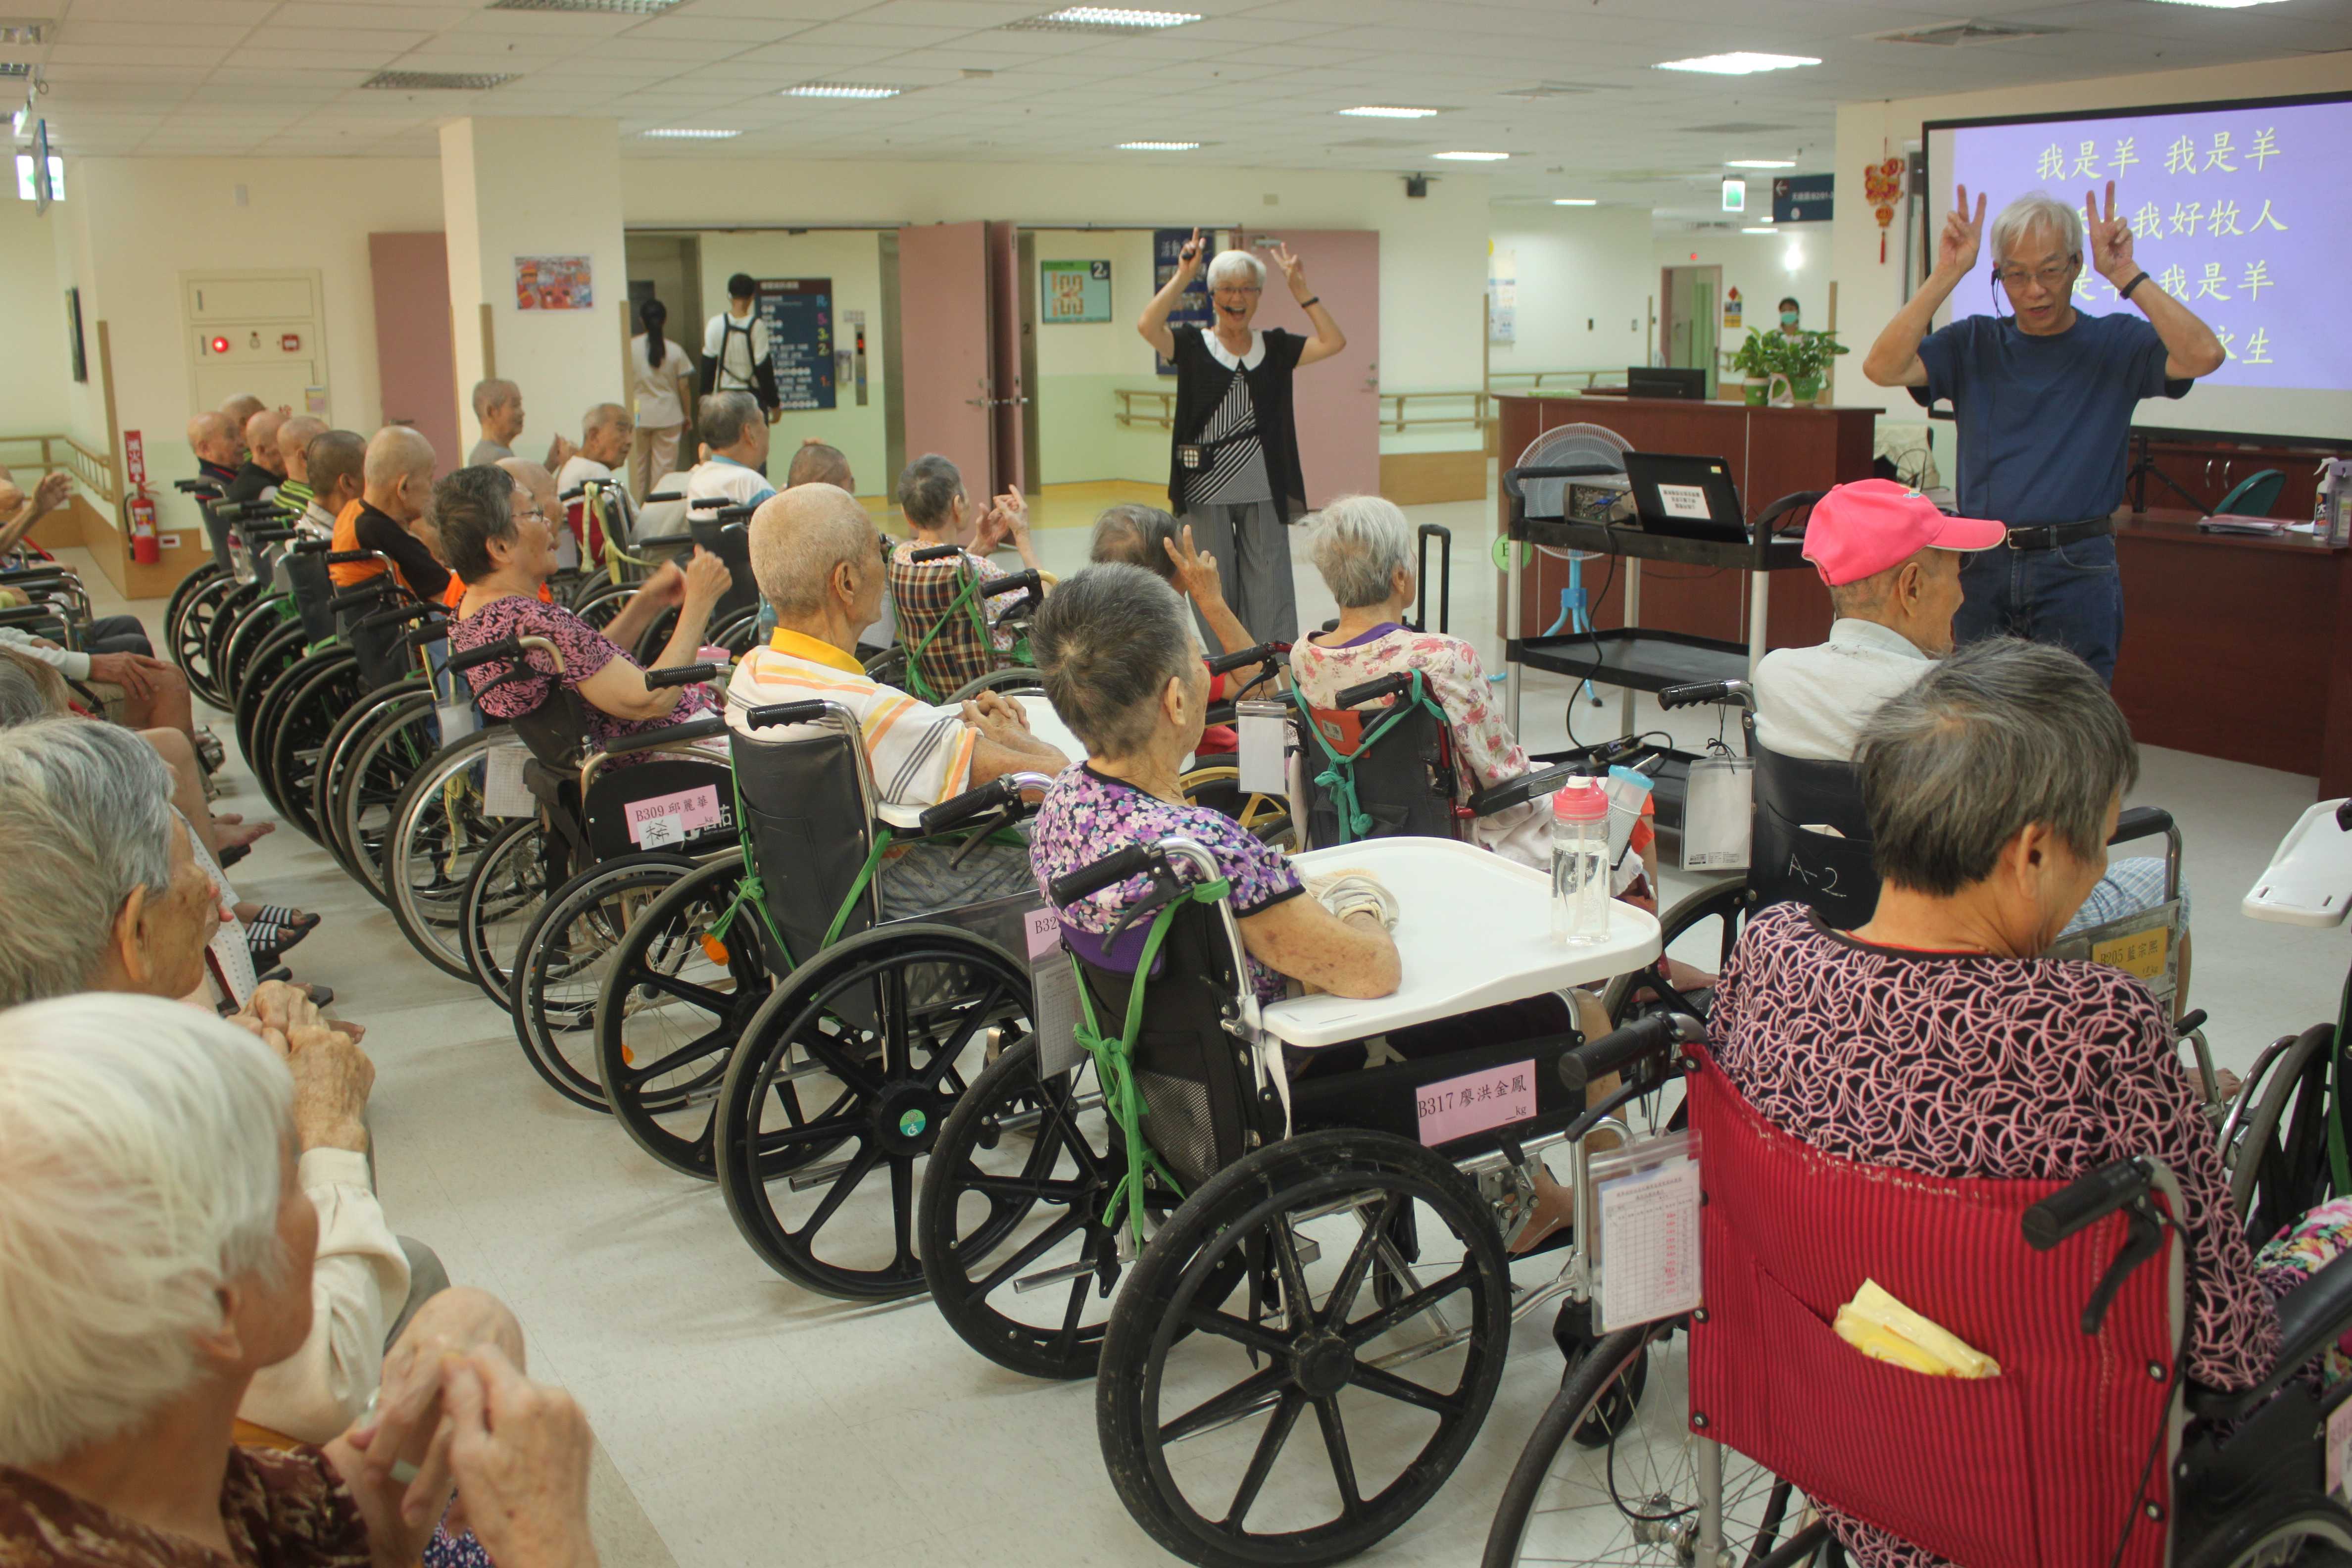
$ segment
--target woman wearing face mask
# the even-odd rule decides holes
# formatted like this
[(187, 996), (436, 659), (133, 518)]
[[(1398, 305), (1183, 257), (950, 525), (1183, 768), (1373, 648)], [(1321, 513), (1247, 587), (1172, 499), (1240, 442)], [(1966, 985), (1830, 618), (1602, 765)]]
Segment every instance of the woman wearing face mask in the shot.
[(1780, 331), (1784, 337), (1794, 338), (1801, 335), (1799, 302), (1792, 297), (1784, 297), (1780, 300), (1778, 308)]
[(1149, 303), (1138, 324), (1140, 335), (1178, 369), (1170, 489), (1171, 508), (1215, 561), (1234, 613), (1255, 640), (1295, 642), (1297, 616), (1286, 523), (1307, 508), (1292, 417), (1292, 371), (1339, 353), (1346, 338), (1305, 277), (1302, 262), (1282, 245), (1269, 252), (1315, 331), (1311, 339), (1280, 329), (1260, 331), (1251, 326), (1267, 279), (1265, 264), (1246, 250), (1223, 250), (1206, 268), (1214, 321), (1209, 328), (1173, 330), (1168, 318), (1202, 267), (1206, 245), (1195, 229), (1170, 280)]

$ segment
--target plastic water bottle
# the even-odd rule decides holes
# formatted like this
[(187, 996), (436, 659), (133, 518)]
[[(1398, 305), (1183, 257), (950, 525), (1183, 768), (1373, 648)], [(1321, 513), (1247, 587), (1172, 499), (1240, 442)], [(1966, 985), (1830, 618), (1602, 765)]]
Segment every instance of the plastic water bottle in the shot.
[(1553, 796), (1551, 929), (1554, 939), (1579, 945), (1606, 941), (1610, 925), (1609, 805), (1607, 792), (1597, 780), (1580, 776), (1572, 778)]

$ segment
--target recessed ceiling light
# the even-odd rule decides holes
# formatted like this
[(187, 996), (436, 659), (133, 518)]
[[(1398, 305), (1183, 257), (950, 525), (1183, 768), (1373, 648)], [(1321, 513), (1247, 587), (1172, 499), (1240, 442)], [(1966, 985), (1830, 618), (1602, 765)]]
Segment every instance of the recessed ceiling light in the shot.
[(1747, 226), (1741, 228), (1739, 232), (1749, 235), (1771, 235), (1778, 232), (1772, 226)]
[(1202, 19), (1201, 14), (1097, 5), (1076, 5), (1004, 25), (1004, 30), (1081, 31), (1103, 33), (1149, 33), (1176, 27)]
[(594, 13), (647, 16), (658, 15), (680, 4), (683, 0), (489, 0), (487, 9), (516, 11)]
[(2277, 0), (2160, 0), (2160, 3), (2197, 5), (2210, 8), (2230, 9), (2243, 8), (2253, 5), (2277, 3)]
[(1135, 141), (1118, 144), (1118, 150), (1160, 152), (1181, 152), (1197, 150), (1202, 145), (1197, 142), (1155, 141)]
[(491, 89), (515, 79), (514, 73), (467, 73), (405, 70), (383, 70), (359, 84), (362, 89), (453, 91), (473, 91)]
[(1385, 106), (1357, 106), (1337, 111), (1345, 116), (1408, 120), (1432, 117), (1441, 111), (1432, 108)]
[(1471, 151), (1448, 151), (1432, 154), (1434, 159), (1448, 161), (1478, 162), (1496, 162), (1507, 160), (1511, 155), (1502, 152)]
[(834, 99), (873, 100), (888, 99), (901, 94), (905, 89), (899, 86), (833, 82), (807, 82), (783, 89), (781, 95)]
[(699, 140), (714, 140), (733, 138), (742, 133), (740, 130), (698, 128), (662, 128), (646, 130), (638, 133), (641, 137), (656, 139)]
[(1563, 206), (1587, 207), (1596, 205), (1597, 198), (1553, 198), (1552, 205)]
[(1658, 63), (1655, 68), (1726, 75), (1742, 75), (1766, 71), (1819, 65), (1822, 61), (1815, 58), (1739, 51)]
[(1784, 169), (1796, 167), (1795, 160), (1755, 159), (1727, 161), (1726, 167), (1747, 169)]

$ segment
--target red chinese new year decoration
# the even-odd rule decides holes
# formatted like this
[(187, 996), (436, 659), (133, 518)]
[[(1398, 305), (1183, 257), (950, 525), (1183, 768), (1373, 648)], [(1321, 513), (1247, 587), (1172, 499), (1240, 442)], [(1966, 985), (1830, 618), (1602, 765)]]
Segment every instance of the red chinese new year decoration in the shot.
[(1880, 262), (1884, 263), (1886, 258), (1886, 232), (1895, 215), (1895, 205), (1902, 195), (1905, 162), (1901, 157), (1890, 156), (1882, 162), (1864, 166), (1864, 200), (1873, 206), (1881, 232)]

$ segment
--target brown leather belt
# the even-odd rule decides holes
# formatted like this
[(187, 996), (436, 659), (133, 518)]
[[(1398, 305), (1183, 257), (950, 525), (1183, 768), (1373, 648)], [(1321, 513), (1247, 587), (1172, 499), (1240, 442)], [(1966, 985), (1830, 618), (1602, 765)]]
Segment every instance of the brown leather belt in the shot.
[(2112, 518), (2101, 518), (2074, 522), (2010, 529), (2005, 541), (2011, 549), (2031, 552), (2051, 550), (2086, 539), (2111, 534), (2114, 527)]

